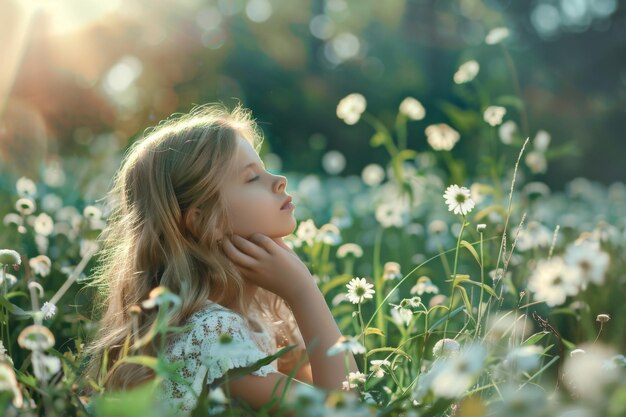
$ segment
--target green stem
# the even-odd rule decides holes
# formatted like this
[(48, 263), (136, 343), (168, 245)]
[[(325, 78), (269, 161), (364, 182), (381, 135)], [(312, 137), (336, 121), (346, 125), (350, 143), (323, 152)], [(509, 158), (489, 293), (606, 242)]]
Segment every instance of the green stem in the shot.
[[(373, 267), (375, 289), (376, 303), (379, 309), (383, 302), (383, 289), (384, 283), (382, 278), (382, 274), (380, 270), (380, 258), (381, 246), (384, 228), (380, 227), (375, 241)], [(382, 341), (382, 346), (386, 346), (386, 322), (383, 315), (381, 314), (376, 316), (376, 327), (383, 332)]]
[[(455, 253), (455, 257), (454, 261), (452, 279), (452, 288), (448, 310), (447, 315), (447, 319), (445, 323), (444, 330), (443, 338), (446, 338), (447, 328), (449, 321), (449, 319), (452, 308), (455, 291), (455, 284), (458, 262), (458, 257), (460, 250), (460, 244), (463, 234), (464, 229), (466, 225), (466, 218), (463, 214), (463, 221), (461, 230), (458, 237), (457, 242)], [(471, 311), (467, 313), (471, 314)]]
[[(358, 312), (360, 324), (361, 332), (362, 344), (365, 348), (365, 331), (364, 322), (362, 314), (361, 303), (359, 303), (358, 306)], [(363, 373), (367, 375), (367, 356), (364, 352), (363, 357)]]

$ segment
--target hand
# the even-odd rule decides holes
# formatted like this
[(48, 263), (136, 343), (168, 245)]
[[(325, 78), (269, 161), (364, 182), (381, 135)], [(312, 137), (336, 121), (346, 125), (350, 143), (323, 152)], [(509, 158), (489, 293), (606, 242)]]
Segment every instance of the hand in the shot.
[(225, 254), (239, 269), (243, 276), (251, 282), (278, 295), (288, 302), (293, 300), (309, 288), (311, 283), (315, 284), (314, 279), (305, 265), (291, 249), (279, 238), (273, 239), (261, 234), (254, 234), (248, 240), (235, 234), (231, 237), (224, 236), (222, 246)]

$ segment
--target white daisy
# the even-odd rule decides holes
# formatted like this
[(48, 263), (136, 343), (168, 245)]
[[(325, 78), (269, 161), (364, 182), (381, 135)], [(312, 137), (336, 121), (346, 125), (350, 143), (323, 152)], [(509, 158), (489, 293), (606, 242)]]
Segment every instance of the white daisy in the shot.
[(484, 112), (483, 116), (485, 121), (491, 126), (496, 126), (501, 124), (503, 118), (506, 113), (506, 108), (499, 106), (488, 106)]
[(318, 230), (314, 223), (312, 219), (301, 221), (296, 232), (297, 238), (302, 241), (307, 243), (310, 247), (312, 245), (315, 238), (318, 232)]
[(486, 356), (486, 349), (479, 345), (471, 345), (459, 351), (459, 353), (447, 358), (436, 361), (431, 370), (426, 382), (430, 382), (430, 388), (436, 397), (451, 398), (457, 398), (463, 395), (468, 388), (470, 388), (475, 379), (482, 369)]
[(372, 288), (375, 286), (369, 283), (363, 278), (353, 278), (347, 285), (348, 291), (347, 298), (354, 304), (358, 304), (363, 303), (365, 299), (371, 299), (375, 292)]
[(34, 201), (29, 198), (21, 198), (16, 201), (15, 207), (18, 212), (25, 216), (32, 214), (36, 209), (36, 205)]
[(456, 84), (461, 84), (466, 83), (471, 81), (475, 78), (479, 71), (480, 67), (477, 61), (471, 60), (462, 64), (454, 74), (453, 79)]
[[(551, 244), (552, 234), (549, 229), (537, 221), (530, 221), (525, 229), (520, 230), (517, 238), (517, 242), (516, 246), (519, 251), (524, 251), (536, 248), (547, 247)], [(513, 232), (512, 236), (514, 236), (516, 232)]]
[(401, 103), (399, 107), (400, 113), (404, 114), (409, 118), (413, 120), (422, 120), (425, 116), (425, 110), (422, 104), (416, 99), (412, 97), (406, 97)]
[(365, 97), (362, 95), (357, 93), (353, 93), (341, 99), (337, 107), (336, 112), (337, 116), (349, 125), (353, 125), (358, 122), (367, 105)]
[(582, 287), (584, 290), (589, 282), (600, 285), (604, 282), (606, 273), (609, 265), (609, 255), (605, 252), (600, 250), (600, 244), (596, 241), (590, 240), (586, 240), (579, 243), (568, 246), (564, 255), (564, 259), (567, 264), (575, 267), (579, 270), (582, 280)]
[(331, 246), (335, 246), (341, 243), (342, 239), (341, 237), (339, 228), (333, 224), (328, 223), (322, 226), (321, 226), (315, 238), (316, 241), (320, 241), (326, 244)]
[(35, 183), (30, 179), (26, 177), (21, 177), (16, 181), (16, 186), (17, 192), (20, 197), (31, 198), (35, 197), (37, 194), (37, 187)]
[(582, 282), (579, 270), (566, 264), (561, 257), (555, 257), (550, 260), (543, 260), (539, 262), (535, 270), (529, 279), (528, 285), (528, 289), (533, 292), (535, 300), (545, 301), (547, 305), (553, 307), (564, 303), (568, 295), (572, 296), (577, 294)]
[(398, 200), (381, 203), (377, 206), (375, 216), (379, 223), (385, 228), (394, 227), (403, 227), (408, 221), (408, 208), (406, 204)]
[(451, 185), (446, 190), (444, 194), (445, 201), (448, 206), (448, 210), (457, 214), (467, 215), (474, 208), (475, 204), (471, 197), (470, 190), (465, 187), (460, 187), (457, 185)]
[(460, 139), (460, 133), (445, 123), (436, 124), (430, 125), (424, 130), (429, 144), (434, 150), (451, 150)]

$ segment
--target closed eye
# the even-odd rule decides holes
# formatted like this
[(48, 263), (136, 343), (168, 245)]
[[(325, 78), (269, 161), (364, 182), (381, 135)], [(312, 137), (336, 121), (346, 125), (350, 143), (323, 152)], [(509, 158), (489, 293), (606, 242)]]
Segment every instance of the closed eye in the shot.
[(247, 181), (248, 183), (253, 182), (259, 179), (261, 177), (257, 175), (258, 176), (256, 176), (251, 179)]

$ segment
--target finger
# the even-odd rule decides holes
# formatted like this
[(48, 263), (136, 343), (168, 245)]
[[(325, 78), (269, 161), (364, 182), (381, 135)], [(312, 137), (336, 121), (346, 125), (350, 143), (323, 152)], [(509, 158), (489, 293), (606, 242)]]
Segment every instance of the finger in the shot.
[(250, 241), (255, 243), (259, 247), (263, 248), (267, 253), (272, 253), (276, 246), (275, 242), (267, 236), (259, 233), (255, 233), (250, 237)]
[(268, 254), (267, 253), (266, 249), (252, 241), (244, 238), (238, 235), (232, 235), (231, 240), (234, 245), (242, 252), (251, 257), (255, 259), (259, 259)]
[(274, 238), (273, 241), (279, 246), (286, 250), (295, 255), (295, 253), (292, 248), (287, 245), (283, 240), (282, 238)]
[(241, 252), (238, 248), (234, 246), (232, 242), (228, 237), (224, 237), (222, 243), (222, 247), (224, 252), (230, 260), (236, 264), (241, 267), (250, 268), (255, 264), (255, 259)]

